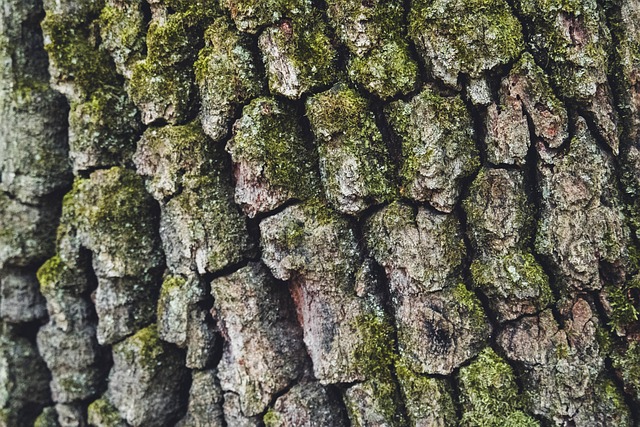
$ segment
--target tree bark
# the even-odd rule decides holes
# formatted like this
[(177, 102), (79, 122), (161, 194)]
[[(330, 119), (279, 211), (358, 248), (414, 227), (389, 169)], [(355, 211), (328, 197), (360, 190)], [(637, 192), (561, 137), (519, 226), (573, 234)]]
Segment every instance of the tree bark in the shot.
[(554, 0), (131, 0), (0, 0), (0, 426), (554, 426), (635, 426), (640, 420), (640, 6), (635, 0), (561, 2)]

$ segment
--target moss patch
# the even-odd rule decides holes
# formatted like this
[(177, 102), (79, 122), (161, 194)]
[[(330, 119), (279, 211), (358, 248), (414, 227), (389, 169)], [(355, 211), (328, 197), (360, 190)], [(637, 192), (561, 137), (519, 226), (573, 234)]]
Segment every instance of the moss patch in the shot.
[(99, 425), (105, 427), (120, 427), (124, 425), (124, 423), (118, 411), (107, 399), (103, 397), (89, 404), (87, 411), (88, 413), (88, 421), (93, 425)]
[(103, 2), (98, 1), (90, 8), (77, 8), (86, 13), (59, 15), (48, 12), (42, 23), (43, 30), (47, 36), (47, 41), (45, 48), (59, 75), (53, 75), (59, 80), (64, 81), (71, 80), (78, 90), (86, 96), (98, 88), (108, 85), (117, 85), (117, 77), (113, 63), (108, 53), (98, 45), (98, 19)]
[(319, 152), (321, 160), (331, 158), (323, 177), (326, 190), (331, 197), (340, 193), (340, 183), (335, 180), (336, 174), (342, 162), (354, 159), (357, 164), (358, 174), (365, 192), (362, 196), (372, 198), (380, 202), (389, 201), (397, 196), (397, 190), (393, 182), (393, 170), (389, 162), (387, 149), (375, 121), (373, 113), (369, 110), (367, 101), (354, 90), (343, 84), (338, 84), (331, 89), (309, 99), (307, 103), (307, 113), (314, 133), (319, 144)]
[[(534, 54), (540, 64), (547, 64), (553, 81), (558, 87), (562, 96), (577, 101), (588, 101), (595, 93), (595, 85), (602, 83), (608, 67), (609, 34), (600, 26), (604, 19), (596, 1), (558, 0), (517, 0), (515, 6), (521, 16), (528, 24), (530, 33), (540, 35), (531, 39)], [(569, 21), (576, 34), (580, 33), (580, 42), (575, 42), (571, 38), (559, 18)]]
[(311, 6), (310, 1), (306, 0), (220, 0), (221, 6), (228, 10), (237, 27), (242, 31), (252, 33), (256, 33), (261, 27), (275, 23), (283, 18), (309, 10)]
[(377, 409), (391, 425), (402, 425), (403, 419), (398, 410), (398, 403), (402, 398), (392, 372), (397, 356), (394, 351), (393, 330), (389, 319), (385, 316), (373, 314), (364, 314), (357, 318), (355, 324), (362, 338), (359, 346), (354, 349), (354, 353), (358, 366), (358, 370), (366, 377), (368, 382), (373, 389), (379, 406)]
[(490, 427), (507, 426), (511, 427), (540, 426), (536, 420), (522, 412), (524, 406), (522, 397), (519, 393), (512, 368), (490, 348), (486, 348), (478, 356), (476, 360), (469, 365), (461, 368), (457, 378), (461, 393), (460, 399), (463, 407), (463, 413), (461, 424), (467, 426)]
[(399, 41), (391, 42), (376, 50), (364, 56), (353, 56), (348, 63), (348, 73), (351, 80), (362, 85), (368, 91), (375, 94), (383, 99), (388, 99), (399, 94), (406, 94), (414, 89), (418, 76), (418, 67), (415, 61), (410, 56), (407, 43), (400, 39)]
[(262, 50), (269, 78), (269, 86), (271, 93), (277, 93), (290, 98), (296, 99), (306, 92), (311, 91), (335, 82), (337, 75), (336, 67), (338, 55), (328, 34), (328, 27), (322, 14), (317, 10), (313, 9), (306, 13), (292, 15), (290, 19), (282, 21), (279, 25), (269, 28), (261, 35), (259, 44)]
[(316, 172), (317, 160), (315, 153), (305, 142), (294, 112), (289, 108), (274, 99), (266, 98), (257, 98), (244, 108), (242, 118), (236, 123), (233, 141), (228, 147), (231, 151), (234, 161), (244, 160), (264, 165), (263, 173), (268, 182), (284, 189), (297, 198), (302, 199), (317, 195), (319, 188), (319, 179)]
[(413, 2), (409, 17), (409, 34), (418, 47), (419, 51), (435, 76), (452, 86), (456, 85), (459, 72), (478, 79), (486, 72), (515, 60), (524, 49), (524, 42), (520, 23), (512, 14), (508, 3), (503, 0), (418, 0)]
[(626, 388), (628, 392), (633, 393), (636, 401), (640, 401), (640, 344), (637, 342), (630, 342), (626, 348), (617, 352), (612, 355), (613, 367), (620, 372)]
[[(384, 110), (393, 131), (400, 139), (402, 146), (402, 164), (400, 170), (403, 193), (419, 200), (432, 198), (432, 192), (450, 193), (450, 188), (457, 188), (457, 182), (474, 173), (480, 167), (480, 158), (474, 139), (472, 119), (462, 99), (458, 96), (450, 97), (441, 95), (429, 87), (425, 88), (409, 102), (397, 101), (392, 103)], [(447, 174), (446, 184), (427, 179), (438, 174)]]
[(445, 426), (456, 425), (458, 420), (454, 403), (452, 396), (452, 391), (446, 380), (433, 378), (423, 375), (418, 374), (404, 364), (402, 360), (398, 360), (395, 365), (396, 373), (406, 401), (406, 405), (409, 416), (412, 421), (420, 419), (431, 419), (435, 418), (439, 421), (443, 422)]

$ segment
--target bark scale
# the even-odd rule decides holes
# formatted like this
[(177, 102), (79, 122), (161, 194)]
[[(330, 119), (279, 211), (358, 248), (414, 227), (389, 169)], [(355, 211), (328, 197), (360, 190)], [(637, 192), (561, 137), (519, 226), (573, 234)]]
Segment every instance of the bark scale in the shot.
[(633, 426), (640, 421), (640, 69), (640, 6), (636, 1), (476, 0), (361, 1), (357, 0), (99, 0), (0, 0), (0, 112), (0, 426), (39, 426)]

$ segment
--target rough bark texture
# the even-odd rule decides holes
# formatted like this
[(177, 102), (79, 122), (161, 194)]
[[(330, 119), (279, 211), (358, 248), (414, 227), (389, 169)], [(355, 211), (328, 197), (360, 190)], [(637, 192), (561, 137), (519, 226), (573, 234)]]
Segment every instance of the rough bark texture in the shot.
[(640, 2), (629, 0), (0, 0), (0, 426), (190, 427), (405, 426), (638, 426), (640, 417)]

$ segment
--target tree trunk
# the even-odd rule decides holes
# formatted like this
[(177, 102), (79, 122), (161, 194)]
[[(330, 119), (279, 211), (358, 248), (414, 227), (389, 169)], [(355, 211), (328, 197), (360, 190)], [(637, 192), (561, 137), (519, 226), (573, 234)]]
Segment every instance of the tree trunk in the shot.
[(631, 426), (640, 423), (640, 6), (636, 0), (556, 0), (0, 0), (1, 116), (0, 137), (0, 426), (554, 426)]

